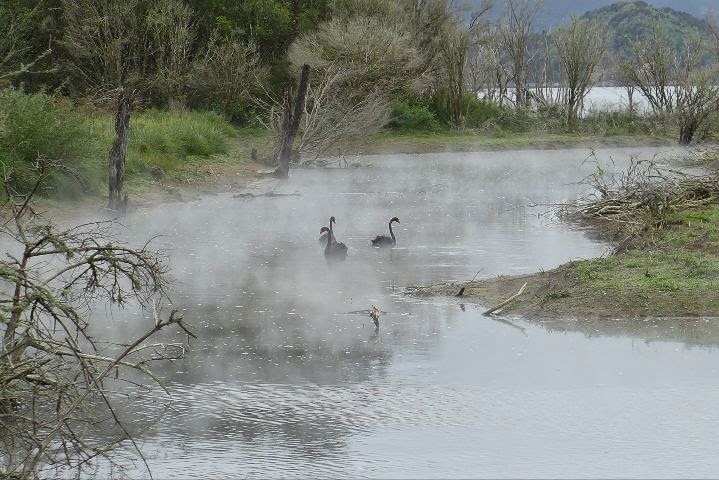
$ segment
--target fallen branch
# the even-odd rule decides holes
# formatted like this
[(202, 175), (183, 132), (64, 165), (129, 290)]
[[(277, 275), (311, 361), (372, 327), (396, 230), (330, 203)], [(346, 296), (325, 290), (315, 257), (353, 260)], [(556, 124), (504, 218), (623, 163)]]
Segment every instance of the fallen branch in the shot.
[(496, 311), (501, 309), (508, 305), (518, 297), (522, 294), (527, 285), (527, 282), (525, 282), (518, 292), (506, 300), (484, 312), (483, 311), (483, 315), (488, 316)]
[(233, 195), (233, 198), (247, 198), (252, 199), (250, 198), (268, 197), (272, 198), (277, 197), (297, 197), (302, 195), (296, 192), (294, 193), (281, 193), (269, 192), (267, 193), (258, 194), (248, 193), (241, 193)]

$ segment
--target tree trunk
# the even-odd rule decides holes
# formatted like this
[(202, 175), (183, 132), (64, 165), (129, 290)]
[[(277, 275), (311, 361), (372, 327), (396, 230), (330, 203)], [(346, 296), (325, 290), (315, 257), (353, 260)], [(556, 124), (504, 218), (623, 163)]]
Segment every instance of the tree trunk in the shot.
[(291, 128), (292, 118), (292, 101), (290, 91), (286, 90), (283, 95), (283, 105), (280, 129), (280, 148), (278, 154), (278, 163), (277, 168), (274, 173), (276, 177), (284, 178), (288, 177), (289, 170), (290, 152), (286, 152), (287, 144), (287, 136)]
[(685, 146), (690, 145), (693, 139), (697, 126), (694, 121), (689, 121), (682, 125), (681, 124), (680, 131), (679, 144)]
[(288, 178), (289, 166), (292, 155), (292, 148), (299, 126), (300, 119), (305, 107), (306, 96), (309, 85), (309, 80), (310, 66), (305, 64), (302, 68), (295, 104), (294, 112), (292, 112), (292, 99), (289, 91), (286, 91), (283, 98), (283, 110), (281, 126), (280, 139), (281, 143), (278, 158), (278, 167), (274, 175), (283, 178)]
[(126, 207), (126, 196), (124, 200), (121, 197), (124, 178), (126, 155), (129, 135), (131, 104), (130, 99), (124, 89), (120, 89), (117, 104), (117, 110), (115, 114), (115, 128), (116, 136), (109, 154), (109, 202), (108, 207), (112, 210), (120, 211)]
[(301, 0), (292, 0), (291, 6), (292, 24), (292, 38), (296, 38), (299, 32), (299, 25), (300, 3)]

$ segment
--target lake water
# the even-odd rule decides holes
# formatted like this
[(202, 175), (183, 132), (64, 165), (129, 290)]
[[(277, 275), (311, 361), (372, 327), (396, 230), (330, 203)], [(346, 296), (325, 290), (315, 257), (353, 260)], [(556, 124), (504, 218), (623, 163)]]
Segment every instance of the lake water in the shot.
[[(369, 168), (294, 170), (288, 182), (259, 182), (253, 191), (299, 194), (295, 196), (240, 199), (228, 194), (136, 212), (125, 219), (132, 240), (162, 233), (159, 242), (171, 256), (174, 304), (199, 331), (185, 359), (158, 370), (168, 381), (171, 398), (158, 389), (129, 391), (130, 401), (118, 402), (156, 478), (370, 477), (374, 478), (511, 477), (710, 477), (718, 475), (719, 365), (714, 345), (702, 332), (717, 332), (714, 320), (614, 322), (555, 327), (520, 318), (491, 319), (481, 316), (482, 306), (461, 303), (456, 298), (420, 299), (402, 294), (407, 285), (546, 270), (569, 260), (603, 255), (609, 247), (547, 215), (547, 204), (568, 201), (584, 190), (578, 181), (593, 171), (585, 150), (366, 157)], [(337, 217), (336, 236), (350, 247), (347, 262), (327, 266), (316, 236), (331, 214)], [(99, 324), (96, 332), (119, 339), (147, 327), (147, 316), (132, 310)], [(389, 217), (400, 217), (395, 250), (370, 248), (368, 240), (385, 231)], [(620, 168), (633, 153), (649, 159), (657, 152), (647, 149), (598, 151), (603, 161), (612, 156)], [(367, 309), (373, 304), (385, 311), (378, 332), (367, 314), (347, 313)], [(129, 453), (124, 463), (129, 476), (146, 477), (143, 465)], [(184, 335), (165, 332), (164, 340), (184, 341)]]
[[(624, 111), (628, 109), (630, 104), (626, 88), (622, 87), (608, 86), (597, 86), (590, 89), (585, 98), (584, 102), (583, 115), (592, 111)], [(647, 113), (651, 111), (651, 105), (645, 96), (636, 88), (632, 98), (633, 107), (637, 113)], [(556, 98), (562, 91), (557, 88), (549, 88), (541, 94)], [(514, 88), (508, 88), (508, 96), (514, 99)], [(478, 96), (482, 98), (486, 95), (486, 91), (481, 91)], [(534, 88), (529, 90), (535, 93)]]

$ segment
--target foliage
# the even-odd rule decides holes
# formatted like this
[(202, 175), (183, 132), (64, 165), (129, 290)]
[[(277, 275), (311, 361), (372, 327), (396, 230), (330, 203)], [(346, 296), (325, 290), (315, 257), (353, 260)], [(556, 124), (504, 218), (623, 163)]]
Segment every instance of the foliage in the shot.
[(298, 36), (315, 30), (332, 15), (331, 0), (190, 0), (190, 4), (194, 9), (198, 25), (198, 35), (202, 44), (198, 46), (199, 52), (205, 48), (204, 42), (218, 33), (243, 45), (255, 45), (262, 68), (266, 70), (264, 88), (277, 94), (291, 82), (291, 74), (290, 65), (286, 58), (289, 46)]
[(227, 152), (235, 130), (218, 114), (211, 112), (167, 112), (156, 110), (150, 110), (136, 117), (131, 127), (133, 132), (128, 147), (128, 172), (148, 171), (153, 167), (158, 166), (165, 170), (176, 168), (192, 157), (207, 157)]
[(393, 105), (392, 111), (388, 127), (393, 130), (402, 131), (416, 131), (435, 132), (441, 130), (442, 126), (428, 105), (411, 101), (400, 101)]
[[(487, 122), (497, 120), (502, 114), (503, 108), (499, 106), (495, 103), (487, 100), (478, 99), (474, 93), (468, 92), (462, 95), (457, 105), (463, 119), (464, 127), (474, 129), (483, 127)], [(452, 124), (452, 115), (450, 111), (449, 96), (446, 90), (442, 89), (434, 93), (431, 102), (431, 108), (439, 120), (446, 124)]]
[(0, 6), (0, 59), (0, 81), (5, 81), (22, 78), (27, 75), (40, 72), (47, 73), (51, 71), (50, 69), (36, 69), (50, 55), (46, 45), (40, 46), (36, 43), (37, 27), (40, 22), (41, 2), (32, 7), (23, 1), (5, 1)]
[(233, 37), (214, 32), (201, 52), (195, 58), (188, 81), (189, 104), (197, 108), (214, 109), (239, 125), (249, 122), (248, 113), (253, 103), (253, 98), (257, 97), (262, 87), (266, 82), (267, 72), (260, 62), (260, 58), (256, 46)]
[(181, 0), (158, 0), (150, 3), (139, 0), (62, 0), (63, 21), (64, 25), (62, 43), (67, 54), (64, 58), (64, 67), (73, 80), (72, 89), (79, 93), (94, 94), (103, 97), (121, 87), (146, 100), (167, 105), (169, 101), (181, 101), (183, 88), (191, 65), (190, 56), (194, 34), (191, 11)]
[(263, 58), (277, 60), (284, 56), (285, 52), (296, 35), (314, 30), (322, 21), (326, 20), (330, 10), (330, 0), (311, 0), (298, 2), (297, 25), (294, 24), (292, 0), (248, 0), (239, 2), (231, 0), (189, 0), (196, 13), (202, 36), (207, 39), (216, 31), (233, 37), (244, 43), (253, 43), (260, 46), (260, 52)]
[(87, 118), (74, 110), (67, 101), (63, 102), (52, 96), (43, 93), (27, 94), (21, 89), (8, 88), (0, 90), (0, 160), (8, 170), (13, 188), (25, 191), (38, 179), (36, 165), (38, 158), (50, 159), (60, 167), (45, 179), (41, 186), (43, 195), (50, 196), (70, 195), (81, 191), (80, 185), (91, 189), (95, 187), (101, 175), (101, 164), (97, 162), (98, 146), (96, 139), (88, 137), (88, 125)]

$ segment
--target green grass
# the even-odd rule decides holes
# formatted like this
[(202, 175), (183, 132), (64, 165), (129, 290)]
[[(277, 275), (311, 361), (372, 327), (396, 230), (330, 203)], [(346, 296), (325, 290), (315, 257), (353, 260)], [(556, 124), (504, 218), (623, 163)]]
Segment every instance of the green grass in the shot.
[(353, 142), (345, 146), (344, 150), (360, 153), (412, 153), (454, 151), (464, 151), (566, 148), (590, 146), (632, 146), (665, 145), (671, 142), (666, 137), (643, 135), (619, 135), (609, 136), (568, 133), (515, 133), (503, 131), (485, 132), (465, 131), (418, 132), (382, 132), (373, 136), (369, 139)]
[(719, 205), (703, 209), (686, 211), (675, 214), (669, 226), (662, 230), (652, 232), (651, 242), (646, 248), (634, 249), (608, 257), (572, 263), (570, 269), (581, 283), (582, 288), (592, 290), (612, 291), (620, 295), (624, 292), (634, 292), (638, 290), (668, 292), (693, 292), (694, 294), (719, 290)]
[[(225, 154), (229, 151), (237, 136), (237, 130), (221, 116), (212, 112), (174, 112), (150, 110), (131, 115), (126, 171), (128, 176), (147, 173), (155, 166), (166, 172), (181, 169), (188, 163), (200, 159), (205, 159)], [(113, 140), (113, 119), (108, 113), (94, 118), (93, 127), (95, 136), (101, 138), (109, 151)]]

